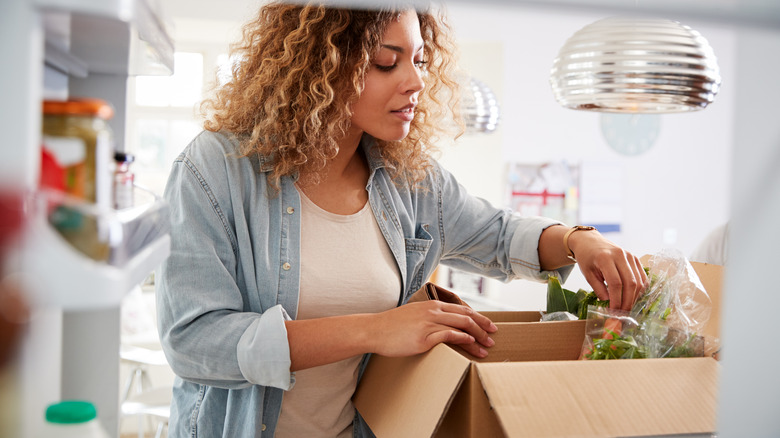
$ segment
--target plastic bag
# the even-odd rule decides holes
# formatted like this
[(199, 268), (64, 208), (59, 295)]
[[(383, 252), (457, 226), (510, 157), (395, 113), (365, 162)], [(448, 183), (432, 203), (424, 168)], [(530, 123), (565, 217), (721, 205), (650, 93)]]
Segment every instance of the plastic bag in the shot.
[(569, 312), (563, 311), (555, 311), (557, 312), (545, 313), (543, 311), (542, 315), (541, 322), (556, 321), (569, 321), (578, 320), (577, 316)]
[(700, 357), (705, 355), (705, 343), (704, 338), (692, 332), (683, 331), (670, 327), (665, 321), (652, 318), (642, 318), (625, 311), (594, 306), (590, 307), (587, 320), (585, 342), (582, 358), (591, 360), (600, 359), (665, 358), (663, 357)]
[(630, 312), (589, 305), (588, 310), (586, 334), (582, 358), (589, 359), (652, 358), (705, 356), (717, 350), (717, 343), (708, 343), (699, 335), (709, 318), (712, 303), (693, 268), (685, 257), (677, 251), (665, 250), (651, 257), (646, 264), (649, 271), (650, 285), (644, 294), (637, 301)]
[(665, 319), (671, 327), (681, 330), (696, 332), (700, 332), (709, 319), (712, 303), (698, 276), (686, 257), (676, 250), (665, 250), (653, 256), (648, 260), (647, 265), (650, 271), (651, 285), (646, 293), (640, 298), (631, 311), (640, 311), (646, 315), (660, 317), (662, 312), (669, 312)]

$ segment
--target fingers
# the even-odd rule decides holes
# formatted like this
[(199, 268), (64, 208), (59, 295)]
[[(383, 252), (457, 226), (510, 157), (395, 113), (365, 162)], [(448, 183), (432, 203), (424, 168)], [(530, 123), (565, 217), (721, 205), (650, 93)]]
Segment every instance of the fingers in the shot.
[(413, 355), (427, 351), (439, 343), (444, 342), (461, 345), (465, 351), (478, 357), (485, 357), (488, 352), (484, 349), (495, 344), (489, 335), (498, 329), (488, 318), (467, 306), (437, 301), (426, 301), (407, 304), (375, 315), (376, 323), (372, 325), (373, 335), (368, 337), (372, 340), (368, 346), (371, 352), (393, 357)]
[(442, 312), (436, 320), (436, 322), (445, 326), (459, 329), (464, 332), (469, 334), (479, 343), (487, 347), (494, 345), (494, 341), (490, 338), (489, 333), (495, 332), (497, 328), (490, 319), (468, 307), (447, 303), (441, 303), (441, 310)]
[(616, 265), (613, 264), (603, 271), (604, 277), (606, 282), (610, 300), (610, 307), (614, 309), (630, 310), (631, 305), (633, 304), (632, 297), (632, 292), (630, 292), (632, 278), (628, 278), (628, 282), (623, 280), (626, 280), (625, 267), (622, 272)]
[(498, 329), (490, 319), (471, 308), (467, 306), (441, 302), (442, 309), (445, 311), (454, 315), (462, 315), (468, 318), (480, 328), (485, 331), (491, 333), (495, 332)]
[(614, 292), (621, 294), (622, 300), (620, 308), (627, 311), (631, 310), (634, 304), (643, 291), (646, 285), (647, 277), (638, 258), (631, 254), (626, 253), (625, 259), (625, 265), (618, 263), (618, 273), (621, 279), (621, 290)]
[[(611, 298), (606, 285), (602, 276), (597, 274), (590, 271), (583, 272), (586, 279), (591, 286), (598, 299), (604, 301), (609, 300)], [(610, 301), (610, 306), (614, 305)]]
[(430, 335), (430, 339), (439, 342), (445, 342), (459, 345), (470, 354), (479, 357), (485, 357), (489, 353), (482, 347), (492, 347), (495, 343), (488, 333), (493, 333), (498, 329), (490, 319), (468, 307), (450, 303), (432, 302), (432, 304), (437, 309), (432, 321), (438, 324), (437, 330)]
[(475, 341), (474, 337), (464, 332), (450, 329), (449, 330), (445, 330), (439, 331), (431, 335), (431, 340), (434, 345), (441, 343), (445, 343), (458, 345), (468, 353), (476, 357), (483, 358), (488, 355), (488, 351)]
[(629, 311), (646, 286), (647, 282), (647, 276), (638, 258), (631, 254), (621, 251), (617, 254), (611, 254), (603, 260), (596, 261), (592, 267), (583, 273), (599, 299), (603, 300), (610, 299), (610, 308)]
[(643, 291), (648, 285), (649, 280), (647, 274), (644, 269), (641, 261), (637, 256), (632, 255), (630, 259), (632, 263), (632, 267), (634, 271), (638, 273), (641, 285), (641, 291)]

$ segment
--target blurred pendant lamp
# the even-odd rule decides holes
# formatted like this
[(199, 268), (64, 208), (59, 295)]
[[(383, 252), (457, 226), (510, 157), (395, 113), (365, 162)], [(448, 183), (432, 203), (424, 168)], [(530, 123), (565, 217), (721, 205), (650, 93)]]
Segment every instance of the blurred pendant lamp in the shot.
[(600, 20), (586, 26), (571, 36), (560, 50), (551, 70), (550, 82), (555, 98), (562, 106), (573, 109), (615, 113), (647, 113), (652, 114), (686, 112), (704, 109), (712, 102), (719, 90), (721, 80), (714, 52), (704, 37), (694, 30), (678, 22), (664, 19), (612, 17)]
[(467, 133), (489, 133), (494, 131), (498, 125), (500, 110), (497, 100), (492, 90), (484, 83), (470, 76), (462, 88), (461, 105)]

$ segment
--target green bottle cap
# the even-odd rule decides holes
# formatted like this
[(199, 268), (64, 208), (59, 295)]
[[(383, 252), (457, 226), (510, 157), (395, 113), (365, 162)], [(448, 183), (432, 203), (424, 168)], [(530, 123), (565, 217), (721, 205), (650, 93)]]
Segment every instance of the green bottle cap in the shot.
[(97, 414), (95, 406), (89, 401), (69, 400), (53, 404), (48, 406), (46, 410), (46, 421), (50, 423), (63, 424), (75, 424), (87, 422), (96, 418)]

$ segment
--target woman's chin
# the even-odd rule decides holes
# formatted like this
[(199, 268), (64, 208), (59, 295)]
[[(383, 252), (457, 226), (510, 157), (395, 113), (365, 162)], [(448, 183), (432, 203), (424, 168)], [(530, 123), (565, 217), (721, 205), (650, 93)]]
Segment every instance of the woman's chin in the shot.
[(394, 132), (384, 132), (379, 135), (371, 135), (379, 140), (388, 141), (402, 141), (407, 137), (409, 133), (409, 129), (403, 129), (405, 130)]

